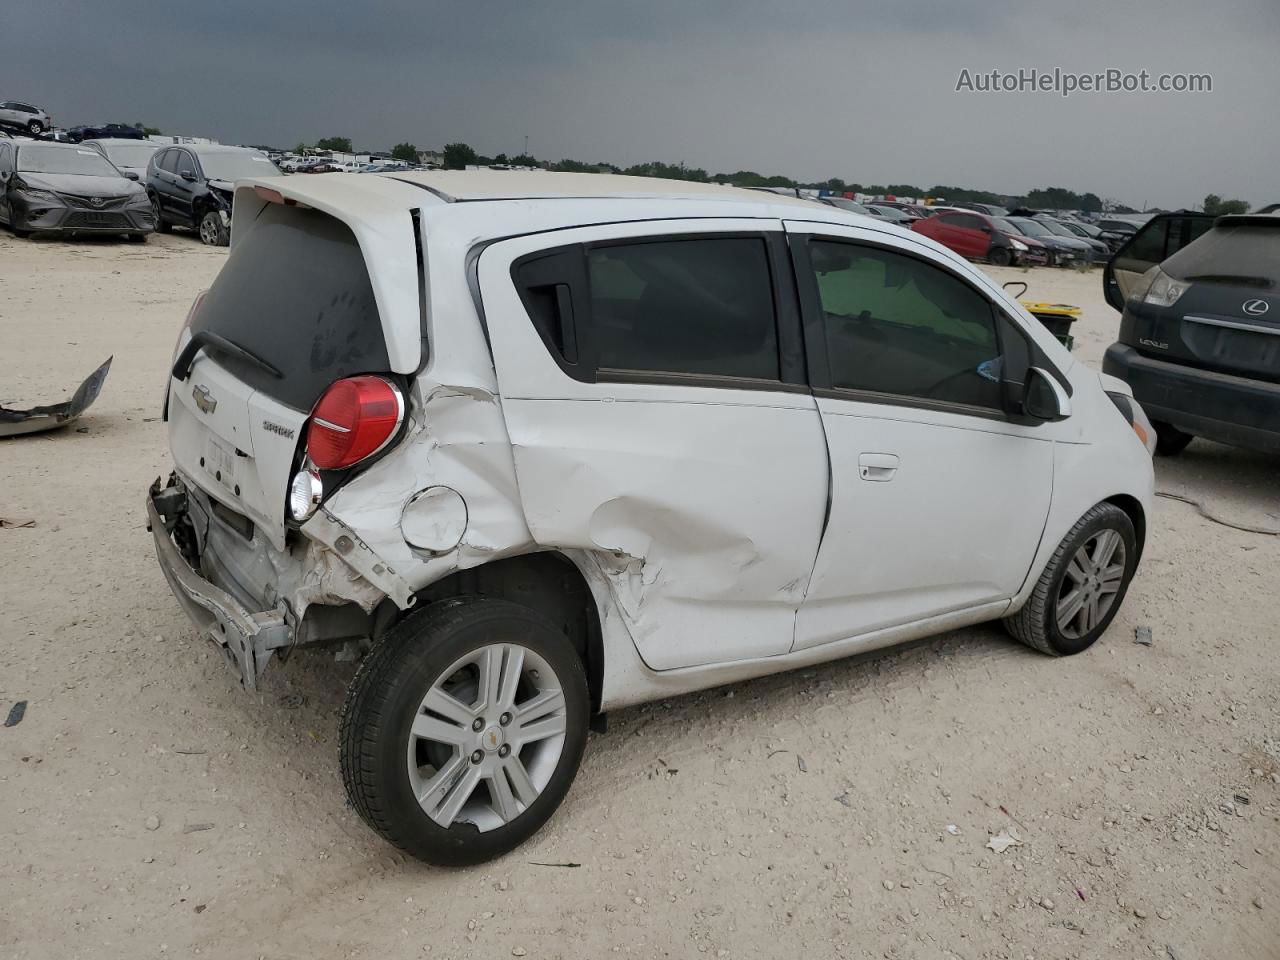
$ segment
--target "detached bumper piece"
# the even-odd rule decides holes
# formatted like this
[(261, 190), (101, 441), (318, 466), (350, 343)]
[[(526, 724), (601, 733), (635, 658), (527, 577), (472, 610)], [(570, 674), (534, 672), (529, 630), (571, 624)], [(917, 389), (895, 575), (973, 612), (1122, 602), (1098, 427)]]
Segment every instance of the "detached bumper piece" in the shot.
[(153, 533), (157, 558), (173, 593), (192, 621), (222, 649), (247, 690), (255, 690), (260, 677), (273, 652), (292, 643), (293, 626), (284, 607), (258, 613), (248, 610), (228, 593), (210, 582), (190, 564), (175, 540), (174, 535), (194, 543), (194, 537), (184, 529), (188, 507), (186, 489), (176, 483), (163, 487), (158, 477), (149, 490), (146, 506), (149, 530)]
[(110, 357), (81, 383), (69, 401), (22, 410), (0, 407), (0, 438), (36, 433), (63, 427), (75, 422), (98, 397), (109, 371), (113, 357)]

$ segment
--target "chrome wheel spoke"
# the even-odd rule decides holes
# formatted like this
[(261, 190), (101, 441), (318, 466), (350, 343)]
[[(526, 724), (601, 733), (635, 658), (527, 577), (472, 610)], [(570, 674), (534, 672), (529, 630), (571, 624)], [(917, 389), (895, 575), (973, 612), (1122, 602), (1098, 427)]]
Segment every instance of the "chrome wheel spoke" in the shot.
[(412, 734), (417, 738), (461, 748), (467, 747), (470, 743), (472, 736), (471, 728), (456, 725), (421, 713), (414, 720), (411, 730)]
[(433, 795), (436, 795), (437, 803), (442, 800), (447, 792), (447, 787), (467, 762), (467, 758), (459, 752), (452, 757), (427, 781), (422, 785), (417, 794), (417, 798), (420, 805), (427, 806)]
[(461, 725), (469, 725), (476, 714), (474, 710), (437, 686), (433, 686), (424, 700), (423, 708)]
[(520, 812), (505, 769), (500, 766), (486, 779), (489, 785), (494, 810), (504, 822), (511, 822)]
[(562, 715), (550, 715), (519, 727), (513, 738), (518, 740), (522, 744), (527, 744), (557, 736), (564, 733), (567, 728), (566, 716)]
[(500, 707), (507, 708), (514, 704), (523, 669), (525, 657), (525, 651), (523, 647), (516, 645), (506, 646), (501, 673), (501, 678), (497, 694), (497, 703)]
[(428, 812), (432, 819), (442, 826), (447, 827), (451, 826), (466, 802), (470, 799), (481, 779), (481, 772), (478, 766), (470, 765), (447, 792), (442, 803), (439, 804), (434, 813)]
[(1086, 599), (1086, 594), (1083, 588), (1078, 588), (1069, 595), (1059, 602), (1057, 618), (1059, 629), (1065, 633), (1070, 629), (1085, 603)]
[(1119, 534), (1113, 530), (1104, 530), (1098, 536), (1097, 543), (1092, 558), (1095, 570), (1101, 571), (1108, 566), (1121, 542)]
[(1081, 547), (1073, 557), (1067, 569), (1067, 575), (1075, 585), (1079, 585), (1085, 582), (1088, 576), (1087, 570), (1091, 566), (1091, 562), (1086, 551), (1085, 547)]
[(514, 790), (515, 795), (526, 808), (535, 801), (540, 792), (533, 784), (523, 763), (518, 756), (512, 754), (506, 761), (504, 765)]

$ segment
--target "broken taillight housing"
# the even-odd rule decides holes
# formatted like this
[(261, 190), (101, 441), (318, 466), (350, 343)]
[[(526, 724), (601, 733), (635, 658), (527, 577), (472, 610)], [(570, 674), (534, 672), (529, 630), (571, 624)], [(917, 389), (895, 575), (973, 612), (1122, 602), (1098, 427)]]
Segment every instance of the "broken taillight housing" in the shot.
[(404, 401), (400, 390), (392, 383), (378, 376), (365, 375), (338, 380), (328, 388), (312, 410), (307, 430), (307, 453), (312, 463), (321, 470), (335, 470), (350, 467), (382, 450), (397, 434), (404, 417)]

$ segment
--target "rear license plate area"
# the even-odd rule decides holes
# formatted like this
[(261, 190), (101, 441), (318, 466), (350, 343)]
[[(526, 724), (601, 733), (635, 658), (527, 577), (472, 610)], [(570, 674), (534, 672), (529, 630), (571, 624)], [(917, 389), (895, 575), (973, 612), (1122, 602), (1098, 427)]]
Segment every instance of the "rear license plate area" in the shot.
[(237, 455), (235, 450), (210, 437), (206, 442), (204, 455), (201, 459), (201, 464), (204, 468), (215, 480), (229, 489), (234, 489), (236, 485), (236, 467)]

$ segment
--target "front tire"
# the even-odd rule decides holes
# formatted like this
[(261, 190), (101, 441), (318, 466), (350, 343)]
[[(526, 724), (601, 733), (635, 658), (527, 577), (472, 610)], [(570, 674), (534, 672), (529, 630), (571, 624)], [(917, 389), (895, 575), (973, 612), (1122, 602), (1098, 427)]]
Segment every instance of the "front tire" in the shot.
[(350, 802), (366, 823), (390, 842), (416, 858), (442, 867), (481, 863), (511, 851), (535, 833), (559, 806), (576, 775), (586, 743), (590, 701), (583, 662), (563, 631), (532, 610), (506, 601), (480, 598), (442, 602), (413, 615), (391, 630), (364, 660), (349, 689), (340, 728), (342, 774)]
[(32, 120), (27, 125), (28, 132), (33, 136), (40, 136), (44, 131), (44, 126), (42, 122), (37, 120)]
[(1012, 254), (1008, 247), (998, 247), (990, 250), (989, 259), (993, 265), (1002, 267), (1009, 266), (1012, 262)]
[(208, 210), (201, 216), (198, 227), (198, 233), (203, 244), (211, 246), (227, 246), (229, 242), (229, 231), (222, 221), (221, 213), (214, 210)]
[(1138, 546), (1133, 523), (1127, 514), (1112, 503), (1099, 503), (1083, 515), (1063, 539), (1045, 567), (1029, 599), (1017, 613), (1005, 619), (1006, 628), (1017, 639), (1039, 651), (1056, 657), (1077, 654), (1088, 648), (1102, 635), (1120, 608), (1137, 565)]
[(1152, 425), (1156, 432), (1156, 454), (1162, 456), (1175, 456), (1183, 451), (1195, 437), (1191, 434), (1184, 432), (1168, 423), (1161, 421), (1153, 421)]

